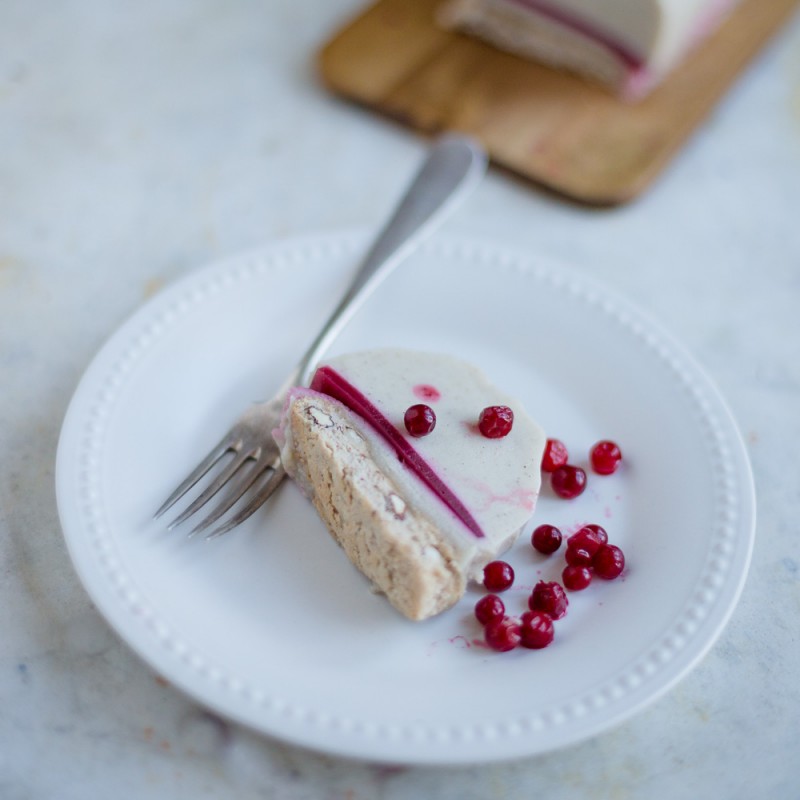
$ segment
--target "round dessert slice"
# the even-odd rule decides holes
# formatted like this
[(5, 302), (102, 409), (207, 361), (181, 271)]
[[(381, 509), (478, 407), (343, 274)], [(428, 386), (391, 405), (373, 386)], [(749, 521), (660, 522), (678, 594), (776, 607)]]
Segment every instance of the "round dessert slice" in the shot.
[[(540, 465), (546, 436), (518, 402), (493, 386), (478, 368), (450, 356), (386, 348), (344, 355), (320, 364), (309, 388), (294, 388), (289, 394), (281, 425), (275, 434), (287, 472), (310, 498), (321, 517), (353, 563), (382, 591), (396, 608), (411, 619), (425, 619), (453, 605), (462, 596), (469, 580), (481, 580), (483, 567), (511, 545), (533, 513), (540, 487)], [(514, 426), (506, 436), (494, 439), (481, 435), (477, 422), (482, 409), (500, 404), (514, 410)], [(405, 412), (424, 398), (436, 414), (436, 428), (423, 438), (410, 435), (404, 423)]]

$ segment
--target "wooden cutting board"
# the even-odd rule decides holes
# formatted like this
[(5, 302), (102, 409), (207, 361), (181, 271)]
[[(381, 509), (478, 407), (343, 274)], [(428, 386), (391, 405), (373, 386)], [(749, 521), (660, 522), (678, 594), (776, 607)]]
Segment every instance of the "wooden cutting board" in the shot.
[(630, 105), (579, 79), (502, 52), (473, 38), (439, 29), (433, 17), (439, 0), (379, 0), (341, 30), (318, 54), (323, 82), (334, 92), (429, 134), (449, 130), (471, 134), (485, 145), (494, 163), (577, 201), (599, 205), (619, 204), (635, 198), (651, 183), (751, 59), (799, 6), (800, 0), (744, 0), (716, 34), (691, 55), (650, 97)]

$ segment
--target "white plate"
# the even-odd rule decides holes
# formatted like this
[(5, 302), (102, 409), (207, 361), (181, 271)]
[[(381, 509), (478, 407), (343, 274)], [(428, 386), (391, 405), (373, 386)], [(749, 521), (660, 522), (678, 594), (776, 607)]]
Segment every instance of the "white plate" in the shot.
[[(600, 522), (626, 553), (629, 566), (620, 581), (595, 583), (571, 597), (570, 613), (556, 624), (556, 641), (546, 650), (496, 654), (481, 647), (472, 609), (481, 592), (473, 588), (456, 608), (427, 623), (408, 623), (371, 591), (330, 539), (307, 501), (287, 482), (272, 503), (234, 533), (211, 544), (168, 532), (150, 517), (167, 493), (212, 445), (243, 406), (274, 391), (341, 292), (366, 240), (355, 232), (289, 241), (200, 270), (156, 296), (115, 334), (90, 365), (67, 412), (57, 458), (57, 496), (64, 533), (78, 573), (96, 605), (125, 640), (164, 677), (210, 708), (263, 732), (322, 751), (396, 763), (471, 763), (539, 753), (594, 735), (634, 714), (675, 684), (706, 653), (730, 616), (744, 582), (753, 543), (755, 511), (753, 484), (745, 449), (727, 408), (707, 377), (673, 340), (631, 305), (576, 271), (493, 246), (443, 239), (426, 246), (385, 283), (339, 339), (335, 351), (389, 345), (454, 352), (481, 366), (494, 381), (519, 397), (550, 434), (564, 440), (580, 464), (596, 439), (611, 437), (624, 448), (624, 469), (610, 477), (590, 475), (586, 494), (568, 502), (544, 490), (534, 519), (572, 529), (587, 521)], [(510, 611), (522, 612), (529, 588), (540, 578), (556, 579), (563, 564), (561, 553), (546, 559), (533, 552), (527, 530), (510, 555), (519, 585), (506, 596)]]

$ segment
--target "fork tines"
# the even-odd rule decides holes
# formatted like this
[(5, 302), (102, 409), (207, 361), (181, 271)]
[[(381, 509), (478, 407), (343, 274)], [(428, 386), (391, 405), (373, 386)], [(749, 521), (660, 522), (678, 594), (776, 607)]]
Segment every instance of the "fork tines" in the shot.
[(172, 493), (154, 515), (158, 518), (171, 508), (208, 474), (227, 455), (231, 456), (206, 487), (167, 527), (171, 530), (184, 522), (214, 497), (226, 484), (230, 484), (230, 489), (216, 507), (187, 534), (191, 537), (200, 532), (207, 531), (241, 500), (246, 499), (244, 505), (230, 518), (208, 532), (206, 538), (211, 539), (224, 534), (248, 518), (266, 501), (281, 482), (285, 474), (279, 457), (265, 452), (261, 447), (245, 452), (241, 438), (234, 441), (226, 438), (213, 449)]

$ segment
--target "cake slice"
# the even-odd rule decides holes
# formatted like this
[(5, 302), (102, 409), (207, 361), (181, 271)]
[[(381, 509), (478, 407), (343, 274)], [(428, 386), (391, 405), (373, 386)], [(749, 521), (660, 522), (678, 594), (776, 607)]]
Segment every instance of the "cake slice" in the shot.
[(717, 28), (739, 0), (448, 0), (440, 7), (439, 20), (443, 26), (477, 35), (502, 49), (557, 67), (566, 69), (605, 84), (627, 99), (640, 99), (663, 80), (688, 52)]
[[(330, 532), (353, 563), (401, 613), (413, 620), (422, 620), (449, 608), (463, 596), (469, 579), (481, 580), (483, 567), (511, 545), (533, 513), (540, 486), (544, 433), (517, 402), (495, 388), (477, 368), (450, 356), (393, 349), (347, 354), (321, 364), (308, 388), (295, 388), (289, 393), (280, 427), (275, 432), (284, 466), (311, 501)], [(506, 406), (514, 412), (512, 429), (501, 438), (487, 438), (478, 428), (479, 413), (488, 406)], [(435, 427), (426, 435), (411, 436), (404, 423), (405, 412), (414, 405), (425, 405), (435, 413)]]

